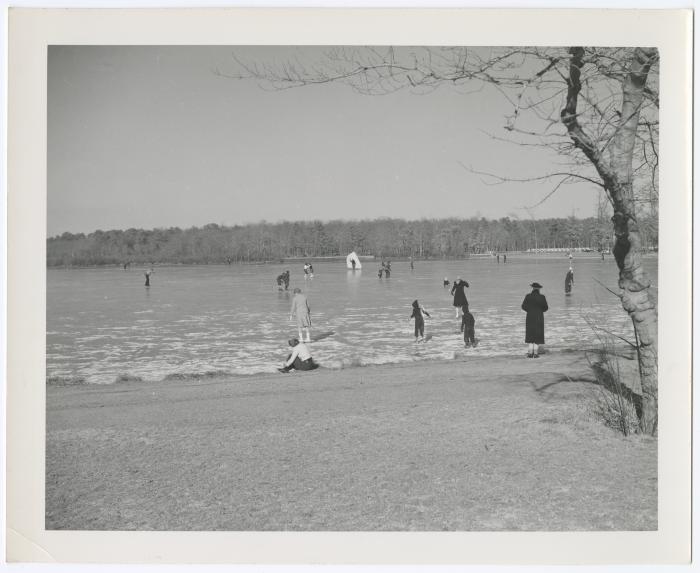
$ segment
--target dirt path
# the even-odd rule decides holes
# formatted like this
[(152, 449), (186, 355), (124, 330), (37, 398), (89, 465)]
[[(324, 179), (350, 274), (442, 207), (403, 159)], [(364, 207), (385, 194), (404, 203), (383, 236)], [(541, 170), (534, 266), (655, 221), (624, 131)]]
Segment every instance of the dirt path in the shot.
[(46, 526), (50, 529), (266, 530), (623, 530), (657, 529), (657, 440), (638, 436), (625, 438), (593, 420), (586, 405), (593, 386), (583, 382), (561, 382), (564, 372), (572, 379), (590, 375), (582, 355), (561, 354), (530, 361), (521, 357), (402, 365), (216, 380), (85, 387), (47, 387), (47, 466)]

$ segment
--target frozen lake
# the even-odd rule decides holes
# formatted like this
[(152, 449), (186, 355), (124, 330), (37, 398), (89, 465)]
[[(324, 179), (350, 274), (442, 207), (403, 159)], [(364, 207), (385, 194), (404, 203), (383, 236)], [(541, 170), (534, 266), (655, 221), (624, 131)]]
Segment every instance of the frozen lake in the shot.
[[(419, 360), (452, 359), (466, 355), (525, 355), (524, 332), (525, 313), (519, 307), (533, 280), (541, 283), (550, 308), (545, 316), (546, 346), (550, 351), (591, 347), (596, 338), (586, 319), (634, 341), (632, 326), (617, 299), (595, 281), (617, 290), (617, 268), (611, 256), (602, 261), (597, 254), (574, 258), (575, 284), (571, 297), (564, 294), (564, 278), (570, 262), (565, 256), (535, 258), (511, 255), (506, 264), (497, 264), (494, 258), (453, 261), (416, 261), (413, 272), (406, 261), (393, 261), (391, 279), (378, 279), (376, 262), (364, 262), (362, 271), (347, 272), (344, 261), (314, 263), (314, 279), (303, 279), (302, 263), (248, 265), (156, 266), (149, 289), (144, 286), (143, 268), (117, 268), (49, 270), (47, 290), (47, 378), (57, 377), (94, 383), (113, 383), (122, 376), (151, 381), (177, 376), (274, 373), (288, 353), (287, 339), (296, 333), (295, 323), (288, 320), (293, 287), (300, 287), (307, 296), (312, 310), (313, 334), (334, 330), (334, 335), (310, 345), (315, 359), (325, 367), (333, 368)], [(465, 349), (448, 289), (442, 286), (443, 276), (453, 280), (458, 276), (471, 283), (466, 295), (476, 322), (477, 348)], [(416, 297), (433, 317), (426, 320), (426, 333), (434, 336), (427, 344), (414, 343), (410, 304)], [(275, 277), (287, 268), (291, 271), (290, 292), (278, 292)], [(655, 289), (657, 284), (657, 259), (648, 257), (644, 262)]]

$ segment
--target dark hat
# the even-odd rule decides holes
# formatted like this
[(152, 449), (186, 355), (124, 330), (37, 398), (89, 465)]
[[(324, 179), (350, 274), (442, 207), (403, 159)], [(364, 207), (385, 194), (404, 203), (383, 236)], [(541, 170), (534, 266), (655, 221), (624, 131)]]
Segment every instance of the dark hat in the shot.
[(537, 282), (534, 282), (530, 284), (531, 287), (539, 289), (544, 287), (543, 286)]
[(289, 346), (291, 346), (293, 347), (299, 344), (299, 340), (296, 338), (290, 338), (288, 341)]

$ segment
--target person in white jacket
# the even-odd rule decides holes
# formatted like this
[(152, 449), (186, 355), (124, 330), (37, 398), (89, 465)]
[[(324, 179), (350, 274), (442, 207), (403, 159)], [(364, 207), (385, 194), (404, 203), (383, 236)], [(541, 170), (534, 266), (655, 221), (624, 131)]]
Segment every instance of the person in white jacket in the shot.
[(294, 291), (294, 295), (290, 312), (290, 321), (295, 316), (296, 316), (299, 338), (300, 341), (311, 342), (310, 331), (311, 325), (310, 308), (306, 296), (302, 294), (301, 289), (295, 287)]
[(293, 348), (292, 352), (288, 357), (283, 367), (278, 369), (281, 372), (285, 373), (294, 369), (303, 371), (317, 369), (319, 364), (315, 363), (307, 346), (294, 337), (287, 342)]

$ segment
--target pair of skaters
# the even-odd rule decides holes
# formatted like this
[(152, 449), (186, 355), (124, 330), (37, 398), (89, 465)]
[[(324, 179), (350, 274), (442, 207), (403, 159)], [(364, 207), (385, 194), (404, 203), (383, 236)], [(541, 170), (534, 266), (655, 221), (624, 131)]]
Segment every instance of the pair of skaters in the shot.
[[(474, 316), (469, 311), (468, 304), (464, 304), (462, 308), (462, 314), (461, 331), (464, 335), (465, 347), (475, 347), (476, 343), (474, 330), (475, 322)], [(424, 328), (425, 324), (423, 315), (430, 317), (429, 312), (421, 306), (417, 299), (412, 302), (412, 313), (410, 318), (415, 320), (414, 330), (415, 342), (424, 341)]]
[(290, 281), (290, 270), (285, 270), (282, 274), (278, 275), (276, 280), (279, 290), (282, 290), (282, 286), (284, 285), (284, 291), (288, 290), (289, 285)]
[(390, 260), (388, 261), (382, 261), (378, 270), (378, 278), (382, 278), (383, 273), (386, 277), (386, 278), (390, 278), (391, 272), (391, 262)]

